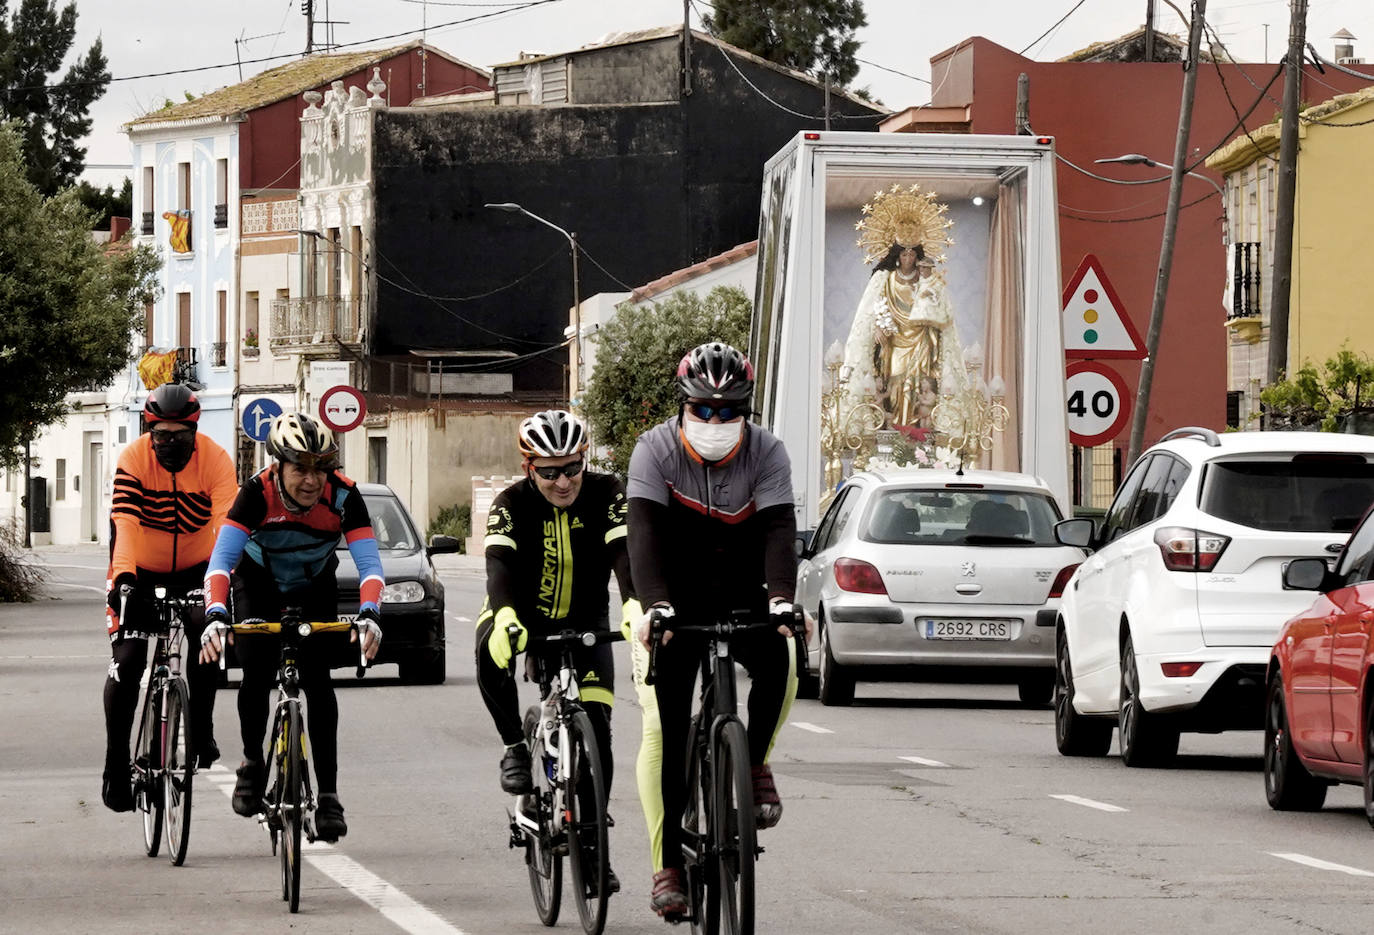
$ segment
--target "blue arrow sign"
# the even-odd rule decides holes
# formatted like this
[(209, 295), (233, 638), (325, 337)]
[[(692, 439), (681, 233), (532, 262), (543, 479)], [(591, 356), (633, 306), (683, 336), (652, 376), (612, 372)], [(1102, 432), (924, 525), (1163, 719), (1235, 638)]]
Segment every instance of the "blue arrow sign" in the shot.
[(247, 403), (244, 408), (241, 421), (244, 433), (256, 442), (262, 442), (266, 440), (273, 419), (282, 413), (282, 406), (269, 398), (264, 397), (254, 399)]

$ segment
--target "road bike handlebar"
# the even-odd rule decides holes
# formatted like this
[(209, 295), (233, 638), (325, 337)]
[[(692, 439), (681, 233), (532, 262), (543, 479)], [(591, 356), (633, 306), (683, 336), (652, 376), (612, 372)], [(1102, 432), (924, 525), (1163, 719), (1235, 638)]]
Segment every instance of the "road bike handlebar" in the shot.
[[(732, 637), (752, 631), (775, 630), (779, 622), (770, 619), (760, 620), (757, 613), (748, 611), (729, 611), (713, 624), (691, 624), (675, 622), (669, 627), (665, 621), (677, 619), (663, 616), (657, 609), (650, 609), (649, 662), (645, 677), (645, 685), (654, 685), (657, 679), (657, 656), (665, 629), (677, 633), (706, 633), (719, 640), (728, 642)], [(788, 625), (792, 631), (796, 654), (798, 677), (805, 678), (809, 673), (804, 615), (800, 605), (793, 605), (793, 612)]]
[[(293, 627), (298, 637), (305, 637), (322, 632), (336, 632), (357, 631), (357, 623), (342, 621), (325, 621), (317, 622), (297, 621), (284, 624), (289, 632)], [(236, 623), (219, 622), (216, 626), (239, 634), (281, 634), (284, 625), (282, 622), (268, 621), (258, 618), (248, 618)], [(368, 664), (362, 645), (362, 640), (359, 636), (360, 661), (356, 669), (356, 678), (363, 678)], [(222, 650), (219, 659), (221, 671), (226, 668), (225, 654)]]
[[(617, 630), (599, 630), (579, 631), (567, 629), (554, 633), (526, 634), (526, 652), (535, 645), (549, 646), (578, 645), (590, 648), (596, 645), (624, 640), (624, 634)], [(515, 625), (508, 625), (506, 630), (512, 650), (517, 644), (521, 628)], [(517, 651), (512, 651), (511, 658), (508, 668), (513, 674)]]

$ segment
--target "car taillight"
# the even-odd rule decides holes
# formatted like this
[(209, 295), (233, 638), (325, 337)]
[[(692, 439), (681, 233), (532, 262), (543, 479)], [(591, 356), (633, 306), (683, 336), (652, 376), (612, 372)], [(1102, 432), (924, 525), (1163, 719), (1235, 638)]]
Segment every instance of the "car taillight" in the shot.
[(1161, 668), (1164, 676), (1173, 678), (1178, 677), (1190, 677), (1196, 673), (1201, 667), (1203, 663), (1199, 661), (1192, 661), (1188, 662), (1169, 662), (1161, 663)]
[(1175, 571), (1196, 572), (1208, 572), (1212, 570), (1229, 543), (1229, 537), (1196, 529), (1180, 527), (1162, 527), (1155, 532), (1154, 541), (1160, 550), (1166, 569)]
[(1054, 598), (1062, 597), (1063, 592), (1069, 580), (1073, 573), (1080, 564), (1076, 563), (1067, 566), (1060, 570), (1053, 582), (1049, 593), (1049, 597)]
[(869, 563), (851, 558), (838, 558), (834, 564), (834, 574), (837, 586), (846, 591), (861, 593), (887, 594), (881, 575), (876, 567)]

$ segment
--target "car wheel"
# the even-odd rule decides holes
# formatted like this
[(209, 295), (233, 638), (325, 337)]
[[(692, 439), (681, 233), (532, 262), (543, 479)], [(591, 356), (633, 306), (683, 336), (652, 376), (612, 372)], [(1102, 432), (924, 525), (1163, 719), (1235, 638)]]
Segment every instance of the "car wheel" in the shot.
[(1061, 628), (1056, 641), (1056, 665), (1052, 690), (1052, 696), (1055, 718), (1055, 732), (1058, 751), (1065, 756), (1105, 756), (1110, 748), (1113, 725), (1109, 718), (1091, 717), (1079, 714), (1073, 708), (1074, 688), (1067, 640)]
[(1366, 817), (1370, 824), (1374, 827), (1374, 697), (1366, 701), (1365, 742), (1365, 751), (1363, 781), (1364, 803)]
[(1120, 750), (1123, 762), (1130, 767), (1162, 766), (1172, 761), (1176, 754), (1179, 740), (1179, 731), (1165, 722), (1163, 718), (1146, 710), (1139, 699), (1139, 675), (1132, 637), (1128, 635), (1122, 649), (1121, 660), (1120, 704), (1118, 721)]
[(1018, 681), (1018, 693), (1021, 704), (1026, 707), (1037, 708), (1042, 708), (1048, 705), (1053, 698), (1054, 682), (1054, 673), (1049, 671), (1023, 675)]
[[(1314, 778), (1302, 763), (1293, 747), (1286, 712), (1281, 673), (1276, 672), (1270, 679), (1266, 693), (1265, 726), (1263, 765), (1266, 797), (1270, 806), (1275, 810), (1314, 811), (1323, 805), (1328, 788), (1325, 783)], [(1366, 812), (1369, 812), (1370, 790), (1370, 767), (1367, 760), (1365, 771), (1365, 790)]]
[(425, 684), (429, 685), (442, 684), (446, 681), (446, 650), (442, 648), (418, 650), (398, 661), (400, 681), (409, 684)]
[(804, 674), (799, 673), (796, 697), (803, 699), (818, 699), (820, 690), (820, 681), (817, 667), (808, 664), (808, 671)]
[(855, 689), (855, 679), (833, 658), (827, 626), (822, 615), (818, 623), (820, 634), (819, 697), (822, 704), (828, 706), (847, 706), (853, 704)]

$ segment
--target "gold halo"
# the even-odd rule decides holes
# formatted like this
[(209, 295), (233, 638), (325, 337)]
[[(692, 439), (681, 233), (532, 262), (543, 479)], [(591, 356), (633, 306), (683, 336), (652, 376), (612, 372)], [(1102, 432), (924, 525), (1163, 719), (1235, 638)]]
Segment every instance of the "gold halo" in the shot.
[(876, 192), (872, 201), (862, 207), (863, 217), (854, 228), (862, 232), (857, 244), (865, 252), (865, 264), (879, 263), (895, 243), (904, 246), (922, 245), (927, 260), (939, 264), (944, 258), (945, 249), (953, 243), (947, 232), (954, 223), (945, 216), (949, 206), (936, 200), (933, 192), (922, 190), (917, 183), (904, 190), (895, 182), (889, 190)]

